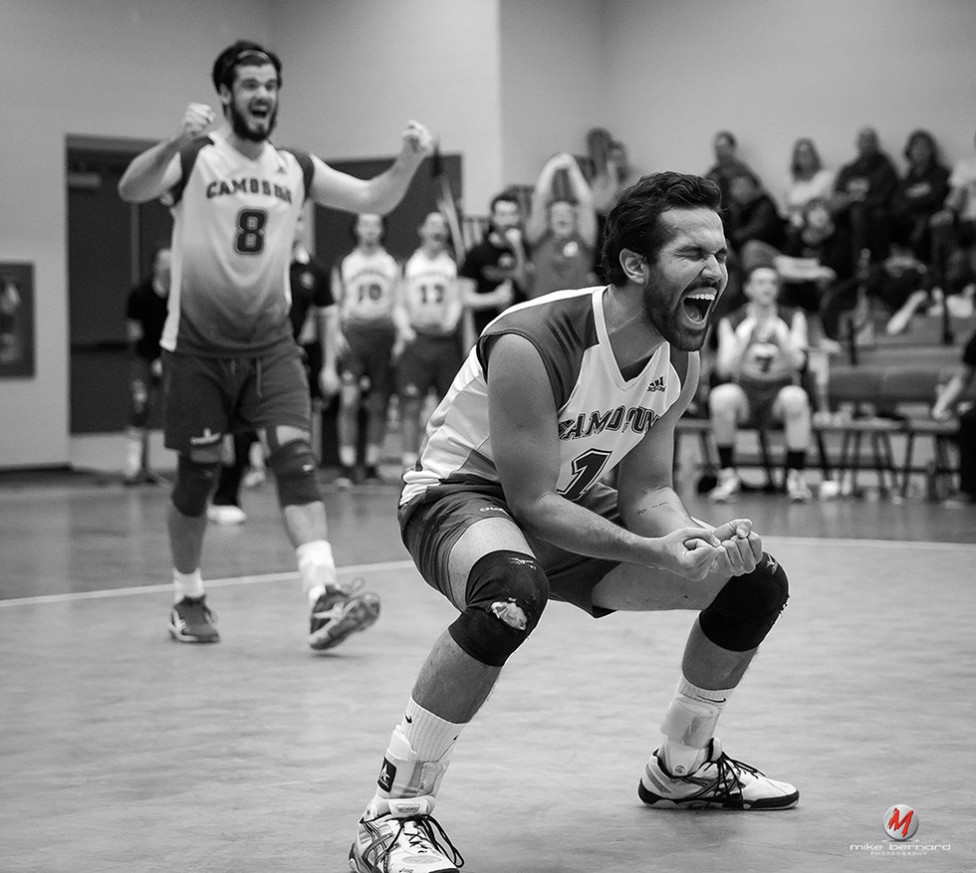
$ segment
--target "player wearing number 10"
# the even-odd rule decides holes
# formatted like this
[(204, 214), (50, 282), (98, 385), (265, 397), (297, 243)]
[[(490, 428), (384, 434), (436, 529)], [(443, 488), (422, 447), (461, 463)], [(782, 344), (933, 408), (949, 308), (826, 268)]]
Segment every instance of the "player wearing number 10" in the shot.
[(174, 212), (172, 280), (164, 338), (165, 444), (179, 454), (178, 469), (168, 520), (176, 599), (168, 627), (172, 638), (182, 642), (215, 642), (219, 639), (211, 609), (206, 605), (200, 567), (207, 507), (219, 470), (223, 435), (236, 430), (257, 430), (278, 485), (279, 501), (312, 612), (309, 642), (313, 649), (328, 649), (375, 621), (380, 606), (375, 595), (356, 593), (338, 584), (310, 440), (310, 403), (307, 379), (289, 319), (289, 268), (296, 223), (307, 199), (345, 211), (386, 213), (400, 202), (419, 164), (431, 150), (431, 136), (423, 126), (411, 121), (403, 135), (401, 151), (390, 169), (368, 181), (335, 171), (313, 154), (276, 148), (269, 140), (277, 118), (283, 66), (276, 55), (254, 42), (239, 41), (222, 52), (212, 67), (212, 80), (220, 99), (224, 123), (208, 133), (215, 115), (207, 104), (190, 103), (177, 133), (133, 159), (119, 183), (120, 196), (131, 203), (163, 198)]
[[(402, 535), (423, 577), (453, 603), (460, 614), (434, 644), (384, 756), (376, 790), (361, 818), (349, 859), (359, 873), (455, 873), (463, 859), (430, 814), (458, 735), (485, 701), (504, 664), (534, 630), (549, 599), (568, 602), (599, 618), (617, 610), (699, 609), (683, 656), (681, 681), (663, 720), (661, 747), (649, 757), (639, 783), (639, 798), (652, 807), (783, 809), (797, 804), (797, 790), (725, 755), (714, 733), (720, 712), (787, 601), (787, 577), (745, 518), (714, 526), (692, 519), (671, 486), (675, 423), (694, 396), (710, 313), (727, 282), (726, 247), (717, 186), (698, 177), (665, 172), (644, 178), (624, 192), (609, 216), (603, 258), (611, 285), (553, 293), (506, 310), (486, 327), (431, 421), (417, 467), (405, 474), (400, 509)], [(553, 794), (587, 788), (571, 772)], [(585, 749), (590, 739), (568, 727), (567, 745)], [(618, 490), (600, 480), (616, 468)]]

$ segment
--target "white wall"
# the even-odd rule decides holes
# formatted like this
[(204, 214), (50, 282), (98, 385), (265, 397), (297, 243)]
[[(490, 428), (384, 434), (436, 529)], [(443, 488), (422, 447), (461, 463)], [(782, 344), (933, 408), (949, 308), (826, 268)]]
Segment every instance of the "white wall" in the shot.
[(711, 141), (716, 130), (728, 128), (738, 136), (741, 154), (759, 173), (775, 196), (786, 184), (791, 147), (797, 136), (813, 136), (827, 164), (835, 168), (853, 158), (856, 129), (867, 124), (877, 127), (884, 147), (902, 168), (901, 152), (909, 132), (916, 127), (930, 128), (951, 160), (972, 153), (976, 114), (976, 5), (970, 0), (714, 0), (613, 0), (607, 8), (606, 99), (614, 130), (629, 144), (635, 163), (644, 171), (664, 168), (701, 173), (712, 163)]

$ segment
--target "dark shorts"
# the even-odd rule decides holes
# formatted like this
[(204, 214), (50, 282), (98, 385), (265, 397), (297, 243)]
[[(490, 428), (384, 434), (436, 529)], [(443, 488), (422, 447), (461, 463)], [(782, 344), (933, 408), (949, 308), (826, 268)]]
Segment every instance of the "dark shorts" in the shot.
[(396, 334), (393, 326), (369, 327), (352, 324), (343, 328), (343, 333), (350, 349), (342, 358), (339, 364), (340, 376), (345, 380), (350, 379), (358, 383), (368, 379), (369, 390), (385, 394), (390, 392), (392, 385), (392, 351)]
[[(494, 517), (512, 518), (500, 486), (488, 483), (482, 485), (466, 484), (437, 486), (400, 508), (398, 515), (403, 541), (425, 581), (450, 599), (448, 560), (453, 547), (468, 528), (479, 521)], [(550, 586), (550, 598), (575, 605), (594, 617), (602, 617), (614, 611), (592, 605), (592, 590), (619, 562), (583, 556), (528, 538), (536, 558), (546, 573)], [(581, 504), (614, 523), (620, 523), (615, 490), (597, 482), (585, 496)]]
[(258, 357), (209, 358), (188, 355), (165, 353), (164, 374), (165, 406), (165, 446), (182, 454), (219, 444), (226, 433), (264, 429), (271, 432), (278, 426), (288, 426), (310, 431), (310, 399), (307, 379), (300, 349), (289, 341)]
[(397, 390), (400, 395), (424, 396), (432, 387), (440, 398), (446, 395), (462, 363), (459, 344), (456, 336), (443, 336), (437, 337), (418, 335), (414, 341), (407, 345), (397, 363)]
[(782, 388), (795, 384), (791, 378), (768, 383), (743, 381), (739, 383), (745, 394), (749, 404), (750, 419), (764, 427), (768, 426), (774, 421), (773, 408), (777, 397)]

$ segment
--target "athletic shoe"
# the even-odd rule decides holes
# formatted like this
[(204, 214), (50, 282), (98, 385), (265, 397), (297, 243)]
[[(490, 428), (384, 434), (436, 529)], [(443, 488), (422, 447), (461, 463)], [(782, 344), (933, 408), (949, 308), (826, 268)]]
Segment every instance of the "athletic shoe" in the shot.
[(789, 470), (787, 474), (786, 488), (788, 497), (793, 502), (809, 502), (812, 497), (812, 492), (803, 475), (800, 470)]
[(230, 504), (213, 504), (208, 507), (207, 514), (209, 521), (222, 525), (236, 525), (243, 524), (247, 519), (246, 513), (238, 506)]
[(719, 473), (717, 486), (709, 492), (708, 497), (712, 502), (721, 503), (729, 502), (741, 489), (741, 481), (735, 469), (733, 468), (724, 468)]
[(656, 753), (646, 766), (638, 788), (639, 797), (645, 804), (658, 808), (753, 810), (770, 810), (791, 808), (798, 803), (798, 791), (793, 785), (770, 779), (753, 767), (732, 759), (722, 752), (720, 740), (713, 738), (708, 746), (706, 759), (697, 770), (685, 777), (672, 777)]
[(171, 609), (168, 629), (171, 637), (176, 641), (188, 643), (214, 643), (220, 640), (219, 634), (215, 626), (218, 618), (206, 604), (206, 595), (199, 598), (184, 597)]
[(342, 465), (334, 482), (336, 487), (343, 490), (351, 488), (355, 483), (355, 472), (352, 467)]
[(356, 837), (349, 852), (349, 865), (353, 873), (457, 873), (465, 861), (439, 823), (429, 814), (432, 804), (428, 798), (413, 798), (408, 801), (402, 800), (393, 804), (412, 810), (412, 814), (399, 816), (389, 813), (370, 820), (360, 819)]
[(361, 591), (365, 580), (358, 579), (348, 586), (328, 586), (325, 592), (316, 601), (311, 611), (309, 645), (313, 650), (322, 651), (335, 647), (352, 634), (367, 629), (377, 620), (380, 612), (380, 600), (377, 594)]

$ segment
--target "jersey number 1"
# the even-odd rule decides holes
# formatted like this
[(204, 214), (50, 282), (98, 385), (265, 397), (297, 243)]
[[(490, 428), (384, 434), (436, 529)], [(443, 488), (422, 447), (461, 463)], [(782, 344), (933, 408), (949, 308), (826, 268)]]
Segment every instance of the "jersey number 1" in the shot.
[(557, 492), (567, 500), (574, 501), (580, 498), (600, 475), (612, 453), (608, 451), (597, 449), (591, 449), (576, 457), (572, 462), (571, 466), (574, 475), (567, 487)]

